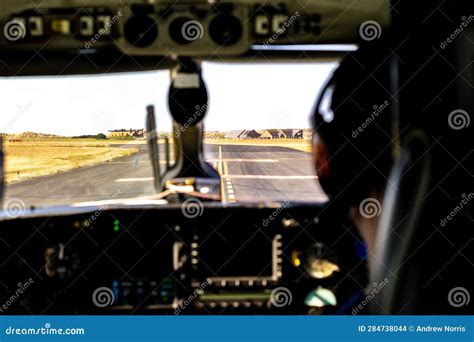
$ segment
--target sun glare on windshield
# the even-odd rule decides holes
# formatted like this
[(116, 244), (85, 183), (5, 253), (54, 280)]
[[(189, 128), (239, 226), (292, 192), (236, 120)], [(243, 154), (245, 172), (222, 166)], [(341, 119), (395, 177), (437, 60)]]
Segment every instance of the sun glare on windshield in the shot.
[[(155, 104), (161, 150), (169, 147), (170, 163), (173, 164), (173, 142), (166, 98), (169, 84), (169, 73), (164, 71), (143, 73), (107, 76), (18, 79), (0, 81), (0, 87), (5, 99), (0, 130), (3, 136), (6, 165), (6, 201), (15, 200), (26, 207), (51, 206), (85, 202), (144, 197), (155, 195), (152, 170), (146, 143), (145, 118), (147, 104)], [(209, 87), (209, 111), (205, 119), (205, 141), (204, 150), (206, 161), (221, 175), (222, 203), (285, 201), (325, 201), (326, 198), (318, 184), (311, 160), (310, 149), (311, 133), (308, 116), (317, 96), (336, 64), (255, 64), (235, 65), (208, 63), (203, 65), (203, 75)]]

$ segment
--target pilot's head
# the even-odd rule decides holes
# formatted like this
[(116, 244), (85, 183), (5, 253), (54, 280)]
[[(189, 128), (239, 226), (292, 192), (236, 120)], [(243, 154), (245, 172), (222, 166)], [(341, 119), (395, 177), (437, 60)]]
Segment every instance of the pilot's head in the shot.
[(389, 79), (389, 60), (381, 44), (378, 48), (362, 47), (357, 51), (347, 54), (326, 85), (317, 102), (313, 117), (314, 132), (313, 139), (313, 148), (317, 173), (323, 190), (333, 199), (349, 204), (357, 204), (374, 192), (382, 192), (389, 172), (391, 157), (391, 106), (392, 102)]
[(314, 133), (313, 138), (313, 149), (315, 165), (321, 186), (331, 200), (349, 211), (350, 207), (357, 208), (363, 200), (374, 198), (380, 202), (391, 164), (391, 131), (390, 124), (393, 99), (390, 92), (389, 71), (389, 51), (382, 43), (375, 45), (367, 46), (346, 55), (324, 88), (316, 104), (313, 116)]

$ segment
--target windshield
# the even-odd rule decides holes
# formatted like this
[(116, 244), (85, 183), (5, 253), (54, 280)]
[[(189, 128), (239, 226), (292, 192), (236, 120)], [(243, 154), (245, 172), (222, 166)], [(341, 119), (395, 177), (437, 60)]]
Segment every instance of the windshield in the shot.
[[(4, 141), (6, 186), (5, 203), (14, 202), (26, 207), (37, 207), (145, 196), (156, 194), (145, 139), (145, 106), (155, 104), (158, 130), (161, 138), (170, 136), (171, 122), (167, 107), (169, 71), (139, 73), (102, 76), (18, 78), (0, 79), (0, 90), (4, 98), (0, 129)], [(300, 201), (320, 202), (327, 200), (318, 184), (311, 160), (310, 149), (311, 133), (309, 115), (317, 95), (335, 67), (336, 63), (306, 64), (230, 64), (204, 63), (203, 75), (207, 83), (210, 96), (209, 112), (205, 120), (205, 143), (204, 150), (206, 159), (222, 176), (223, 202)]]

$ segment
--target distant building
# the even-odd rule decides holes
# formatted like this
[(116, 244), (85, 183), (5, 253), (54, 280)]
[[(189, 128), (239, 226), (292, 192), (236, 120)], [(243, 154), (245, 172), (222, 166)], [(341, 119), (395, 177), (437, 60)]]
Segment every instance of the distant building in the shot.
[(126, 137), (143, 138), (145, 137), (145, 130), (143, 129), (127, 129), (129, 130), (123, 129), (119, 129), (115, 130), (110, 130), (109, 133), (109, 137), (112, 138), (122, 138)]
[[(267, 129), (265, 130), (236, 130), (230, 131), (223, 133), (223, 138), (228, 139), (311, 139), (311, 135), (312, 129)], [(214, 135), (214, 132), (208, 134), (209, 137)]]
[(260, 138), (260, 134), (257, 131), (253, 130), (245, 130), (241, 132), (238, 137), (240, 139), (255, 139)]
[(280, 138), (280, 134), (279, 130), (275, 129), (267, 129), (262, 132), (260, 136), (261, 139), (276, 139)]
[(303, 130), (301, 129), (296, 129), (292, 130), (292, 133), (293, 139), (303, 139), (304, 135)]
[(242, 130), (231, 130), (233, 131), (229, 131), (225, 132), (224, 138), (227, 139), (238, 139), (239, 135), (241, 134)]
[(306, 140), (311, 140), (312, 138), (312, 129), (304, 129), (303, 132), (303, 139)]
[(293, 129), (280, 129), (279, 132), (279, 138), (289, 139), (293, 139), (294, 137), (293, 133)]
[(260, 133), (254, 130), (234, 130), (225, 133), (225, 139), (255, 139), (260, 137)]

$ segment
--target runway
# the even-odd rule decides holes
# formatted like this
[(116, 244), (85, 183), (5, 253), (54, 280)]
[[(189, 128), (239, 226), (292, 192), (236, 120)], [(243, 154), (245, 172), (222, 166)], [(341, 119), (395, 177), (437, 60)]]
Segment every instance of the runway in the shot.
[[(283, 147), (267, 146), (221, 145), (208, 145), (204, 147), (206, 160), (220, 172), (222, 177), (223, 203), (258, 202), (276, 201), (281, 202), (303, 201), (318, 202), (324, 201), (326, 198), (320, 187), (311, 162), (311, 154)], [(60, 205), (75, 203), (152, 195), (156, 193), (153, 187), (151, 165), (149, 161), (146, 145), (135, 145), (139, 152), (131, 156), (116, 159), (99, 165), (81, 168), (61, 173), (7, 185), (5, 200), (20, 199), (28, 207), (36, 207)]]

